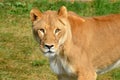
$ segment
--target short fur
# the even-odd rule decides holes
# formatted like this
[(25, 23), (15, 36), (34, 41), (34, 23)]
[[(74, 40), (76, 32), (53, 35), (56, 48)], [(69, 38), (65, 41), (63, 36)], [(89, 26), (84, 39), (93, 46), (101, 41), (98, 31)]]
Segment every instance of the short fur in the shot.
[(30, 13), (30, 15), (33, 25), (33, 33), (37, 41), (39, 42), (41, 51), (49, 58), (50, 62), (51, 69), (57, 74), (58, 78), (58, 80), (96, 80), (97, 73), (98, 74), (104, 73), (110, 70), (120, 66), (120, 14), (116, 14), (105, 16), (97, 17), (83, 18), (79, 16), (73, 12), (68, 12), (66, 8), (64, 6), (59, 9), (59, 11), (47, 11), (43, 13), (36, 9), (32, 9)]

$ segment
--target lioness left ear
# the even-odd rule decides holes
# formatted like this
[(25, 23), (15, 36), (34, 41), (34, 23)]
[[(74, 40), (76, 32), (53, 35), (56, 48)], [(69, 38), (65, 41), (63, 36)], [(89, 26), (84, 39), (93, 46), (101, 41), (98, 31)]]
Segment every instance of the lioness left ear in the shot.
[(42, 17), (42, 13), (37, 9), (32, 9), (30, 12), (30, 17), (32, 22), (36, 21), (36, 20), (41, 18)]
[(58, 10), (58, 14), (60, 17), (67, 18), (68, 14), (67, 16), (67, 10), (65, 6), (63, 6)]

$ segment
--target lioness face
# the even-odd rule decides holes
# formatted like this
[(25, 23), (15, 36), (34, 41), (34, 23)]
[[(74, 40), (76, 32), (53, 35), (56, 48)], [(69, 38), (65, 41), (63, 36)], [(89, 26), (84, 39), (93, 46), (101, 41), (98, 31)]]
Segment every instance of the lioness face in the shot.
[(53, 56), (59, 52), (58, 50), (64, 41), (63, 40), (65, 33), (65, 27), (64, 29), (65, 25), (58, 20), (57, 19), (54, 21), (49, 21), (51, 22), (55, 22), (56, 24), (57, 25), (52, 25), (52, 23), (45, 22), (47, 21), (43, 19), (42, 19), (40, 20), (36, 23), (35, 24), (33, 28), (36, 36), (37, 41), (40, 43), (40, 48), (43, 53), (47, 56)]
[(35, 11), (35, 10), (31, 12), (32, 19), (36, 18), (37, 19), (33, 21), (33, 33), (36, 39), (39, 43), (40, 45), (40, 49), (44, 54), (44, 55), (48, 57), (52, 57), (58, 54), (59, 54), (59, 53), (61, 49), (62, 43), (63, 45), (65, 41), (68, 33), (66, 32), (68, 32), (67, 27), (68, 29), (68, 23), (67, 18), (63, 18), (59, 16), (57, 12), (52, 11), (48, 11), (42, 14), (41, 15), (39, 11), (36, 11), (36, 14)]

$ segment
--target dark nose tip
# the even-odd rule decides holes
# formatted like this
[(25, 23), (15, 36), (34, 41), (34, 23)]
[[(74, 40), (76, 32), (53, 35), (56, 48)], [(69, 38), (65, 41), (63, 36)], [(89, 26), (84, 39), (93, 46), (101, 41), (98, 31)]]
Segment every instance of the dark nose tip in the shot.
[(45, 47), (47, 47), (49, 49), (53, 47), (55, 45), (50, 45), (46, 44)]

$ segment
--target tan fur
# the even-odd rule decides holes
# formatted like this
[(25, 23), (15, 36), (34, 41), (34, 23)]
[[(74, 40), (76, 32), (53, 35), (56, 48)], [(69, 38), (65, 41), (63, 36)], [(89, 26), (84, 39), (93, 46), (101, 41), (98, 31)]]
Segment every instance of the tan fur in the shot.
[[(103, 73), (120, 66), (120, 14), (116, 14), (112, 15), (97, 17), (83, 18), (79, 16), (73, 12), (68, 12), (66, 8), (63, 6), (57, 12), (55, 11), (47, 11), (43, 13), (42, 13), (35, 9), (32, 9), (30, 14), (33, 25), (33, 33), (36, 39), (39, 43), (40, 44), (40, 48), (44, 55), (45, 55), (49, 58), (50, 62), (51, 69), (57, 74), (58, 78), (58, 80), (96, 80), (96, 73)], [(50, 45), (54, 46), (50, 49), (54, 53), (44, 52), (48, 50), (49, 49), (45, 46), (46, 44), (50, 46)]]

